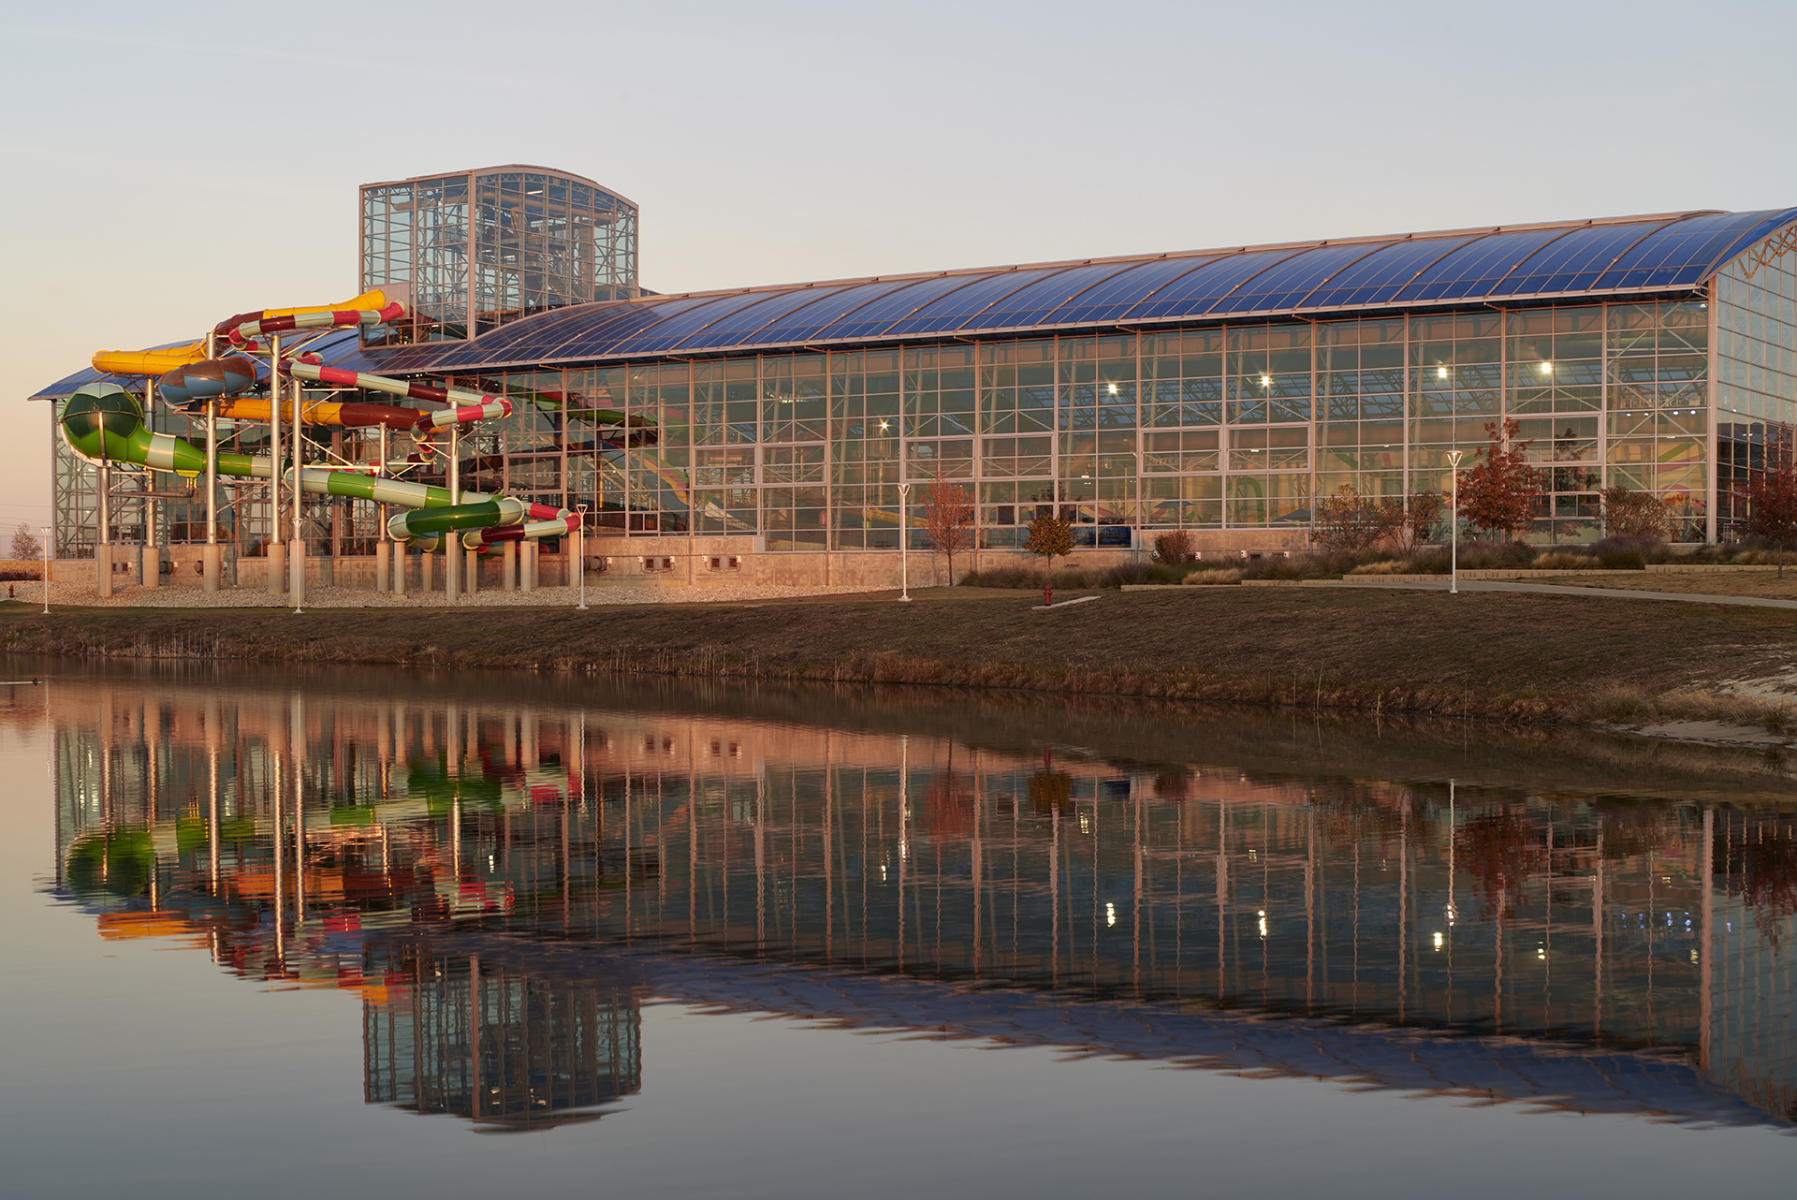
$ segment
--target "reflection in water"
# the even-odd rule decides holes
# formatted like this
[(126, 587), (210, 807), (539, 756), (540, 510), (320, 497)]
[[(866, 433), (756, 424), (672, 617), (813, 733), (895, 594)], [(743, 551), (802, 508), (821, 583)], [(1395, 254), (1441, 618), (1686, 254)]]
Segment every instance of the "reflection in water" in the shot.
[[(102, 937), (180, 936), (244, 977), (355, 990), (364, 1004), (365, 1099), (506, 1129), (589, 1117), (641, 1088), (640, 1005), (655, 998), (804, 1017), (1438, 1092), (1726, 1123), (1785, 1123), (1795, 1116), (1790, 921), (1797, 906), (1797, 844), (1784, 814), (1706, 799), (1674, 804), (1580, 790), (1503, 787), (1481, 775), (1399, 783), (1289, 762), (1279, 772), (1208, 761), (1118, 764), (1099, 747), (1071, 753), (708, 712), (701, 706), (378, 698), (365, 693), (59, 681), (36, 718), (53, 726), (59, 890), (95, 910)], [(1186, 747), (1211, 744), (1194, 725)]]

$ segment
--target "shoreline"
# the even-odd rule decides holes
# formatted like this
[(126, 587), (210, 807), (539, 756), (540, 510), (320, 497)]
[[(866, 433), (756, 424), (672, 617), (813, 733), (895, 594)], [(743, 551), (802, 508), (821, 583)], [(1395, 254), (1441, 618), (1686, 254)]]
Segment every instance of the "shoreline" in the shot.
[(1596, 597), (1471, 593), (1457, 597), (1376, 589), (1193, 589), (1098, 595), (1095, 602), (1040, 612), (1040, 593), (974, 589), (919, 590), (910, 606), (862, 594), (719, 596), (598, 601), (585, 611), (565, 606), (324, 608), (299, 614), (260, 607), (54, 607), (47, 618), (26, 601), (0, 602), (0, 652), (81, 658), (176, 659), (441, 670), (507, 670), (564, 675), (947, 687), (959, 690), (1120, 697), (1497, 722), (1508, 726), (1578, 726), (1779, 751), (1797, 743), (1797, 623), (1777, 610), (1657, 602)]

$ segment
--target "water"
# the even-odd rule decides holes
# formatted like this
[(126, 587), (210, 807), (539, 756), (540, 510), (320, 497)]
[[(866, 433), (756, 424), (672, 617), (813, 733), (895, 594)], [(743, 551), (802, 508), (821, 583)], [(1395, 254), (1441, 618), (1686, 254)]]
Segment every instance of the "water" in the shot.
[(1483, 729), (1356, 725), (1268, 716), (895, 693), (760, 693), (506, 679), (103, 668), (14, 662), (0, 687), (0, 907), (0, 1158), (7, 1195), (478, 1194), (548, 1187), (621, 1195), (1094, 1195), (1164, 1187), (1232, 1194), (1426, 1195), (1784, 1193), (1797, 1158), (1797, 1029), (1792, 1028), (1797, 856), (1789, 769), (1778, 757), (1576, 735), (1517, 737)]

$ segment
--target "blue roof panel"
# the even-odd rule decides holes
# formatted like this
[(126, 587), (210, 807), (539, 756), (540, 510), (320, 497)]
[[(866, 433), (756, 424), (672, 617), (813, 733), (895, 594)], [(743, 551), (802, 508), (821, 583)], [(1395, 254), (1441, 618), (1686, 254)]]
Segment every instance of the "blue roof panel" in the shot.
[(990, 277), (973, 272), (953, 275), (933, 276), (914, 281), (908, 286), (880, 293), (870, 303), (847, 314), (843, 320), (833, 323), (820, 334), (820, 340), (877, 337), (896, 322), (902, 320), (932, 301), (958, 289), (977, 284)]
[(1322, 247), (1306, 251), (1270, 267), (1247, 281), (1215, 307), (1212, 312), (1270, 312), (1294, 307), (1341, 272), (1378, 249), (1377, 245), (1356, 242)]
[(1500, 279), (1514, 270), (1517, 264), (1552, 241), (1567, 234), (1564, 228), (1507, 231), (1471, 239), (1425, 266), (1410, 280), (1395, 290), (1392, 297), (1396, 302), (1437, 300), (1484, 294)]
[(888, 337), (925, 333), (952, 333), (968, 325), (983, 325), (985, 312), (996, 303), (1038, 281), (1056, 279), (1066, 271), (1064, 267), (1016, 269), (997, 273), (943, 295), (904, 318), (894, 322), (882, 332)]
[(803, 344), (818, 338), (839, 322), (865, 308), (881, 297), (914, 284), (916, 280), (908, 278), (852, 284), (818, 297), (743, 340), (742, 345), (787, 344)]
[(1671, 224), (1671, 219), (1590, 226), (1551, 241), (1519, 263), (1516, 269), (1497, 283), (1498, 290), (1547, 295), (1589, 290), (1592, 284), (1626, 251), (1649, 235)]
[(615, 353), (654, 354), (674, 349), (693, 335), (702, 333), (717, 322), (768, 299), (765, 291), (746, 291), (720, 296), (712, 296), (674, 312), (667, 312), (654, 324), (620, 342), (614, 349)]
[(1601, 287), (1678, 287), (1695, 285), (1721, 265), (1783, 225), (1790, 224), (1796, 214), (1789, 210), (1772, 213), (1724, 213), (1686, 219), (1651, 235), (1625, 252), (1594, 286)]
[(1464, 237), (1432, 237), (1401, 240), (1374, 251), (1346, 267), (1300, 302), (1300, 307), (1322, 309), (1364, 306), (1390, 300), (1394, 292), (1408, 283), (1433, 262), (1475, 238)]
[(1250, 250), (1217, 259), (1169, 283), (1153, 297), (1131, 308), (1125, 315), (1126, 319), (1145, 319), (1158, 317), (1203, 315), (1256, 275), (1305, 250), (1301, 248)]
[(833, 295), (848, 289), (844, 286), (824, 286), (800, 287), (759, 297), (756, 302), (737, 309), (683, 341), (679, 348), (690, 349), (714, 346), (740, 345), (744, 339), (753, 335), (767, 325), (781, 321), (793, 312), (814, 302), (822, 296)]
[(1219, 255), (1166, 257), (1135, 264), (1112, 265), (1112, 274), (1104, 281), (1069, 299), (1066, 305), (1050, 314), (1044, 323), (1079, 324), (1114, 320), (1171, 281), (1219, 258)]
[(962, 330), (1030, 327), (1046, 323), (1050, 315), (1075, 302), (1093, 288), (1121, 272), (1117, 262), (1104, 262), (1065, 268), (1005, 296), (972, 321), (965, 324)]

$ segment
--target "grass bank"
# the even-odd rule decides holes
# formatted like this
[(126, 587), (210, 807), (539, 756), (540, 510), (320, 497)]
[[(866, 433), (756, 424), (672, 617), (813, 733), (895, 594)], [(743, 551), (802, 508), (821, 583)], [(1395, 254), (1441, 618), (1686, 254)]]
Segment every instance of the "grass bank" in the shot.
[(1488, 719), (1517, 723), (1639, 724), (1678, 719), (1725, 720), (1784, 731), (1797, 685), (1777, 686), (1797, 661), (1797, 619), (1789, 612), (1590, 597), (1471, 593), (1458, 596), (1371, 589), (1191, 589), (1119, 594), (1053, 612), (1032, 612), (1038, 593), (956, 589), (924, 592), (909, 606), (881, 598), (571, 609), (448, 610), (335, 610), (300, 614), (239, 610), (67, 609), (45, 617), (27, 605), (0, 605), (0, 651), (62, 655), (671, 676), (998, 688)]

